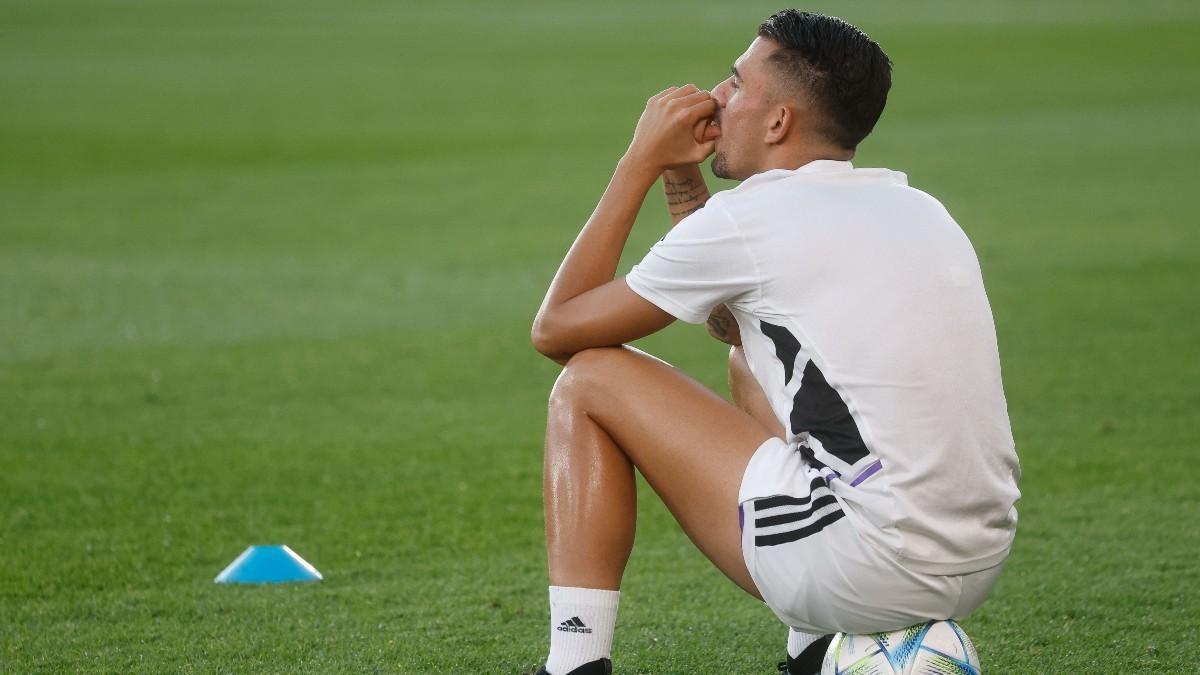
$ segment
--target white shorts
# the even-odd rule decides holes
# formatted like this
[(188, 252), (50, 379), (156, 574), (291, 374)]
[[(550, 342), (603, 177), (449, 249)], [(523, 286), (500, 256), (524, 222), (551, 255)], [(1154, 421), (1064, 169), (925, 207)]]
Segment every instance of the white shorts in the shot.
[(999, 575), (1002, 565), (965, 575), (945, 576), (914, 572), (900, 565), (886, 549), (862, 534), (862, 528), (873, 527), (831, 491), (825, 478), (784, 441), (774, 438), (764, 443), (751, 458), (739, 491), (739, 514), (742, 525), (742, 549), (747, 567), (764, 601), (784, 623), (803, 632), (826, 633), (840, 631), (857, 634), (896, 630), (929, 620), (965, 617), (981, 604)]

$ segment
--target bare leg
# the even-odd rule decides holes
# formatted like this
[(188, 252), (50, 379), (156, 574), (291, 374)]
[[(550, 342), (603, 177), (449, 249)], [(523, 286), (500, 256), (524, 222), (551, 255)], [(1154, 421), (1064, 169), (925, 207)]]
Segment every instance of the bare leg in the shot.
[(786, 440), (785, 429), (773, 411), (765, 394), (751, 372), (742, 346), (736, 345), (730, 348), (728, 378), (731, 393), (737, 406), (748, 413), (774, 435)]
[(633, 466), (638, 468), (700, 550), (737, 585), (759, 597), (742, 558), (736, 496), (750, 455), (772, 434), (755, 419), (671, 366), (631, 348), (605, 348), (582, 351), (570, 360), (555, 385), (550, 401), (545, 450), (544, 494), (550, 581), (552, 585), (617, 590), (633, 543), (636, 514)]

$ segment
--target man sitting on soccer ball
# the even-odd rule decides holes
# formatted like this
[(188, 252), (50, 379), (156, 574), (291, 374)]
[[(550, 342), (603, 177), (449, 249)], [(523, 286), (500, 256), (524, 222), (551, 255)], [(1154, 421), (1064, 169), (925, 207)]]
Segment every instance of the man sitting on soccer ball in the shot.
[[(691, 85), (669, 88), (650, 98), (606, 191), (556, 273), (532, 328), (537, 351), (565, 365), (551, 393), (545, 445), (544, 495), (550, 588), (551, 645), (544, 672), (554, 675), (611, 673), (610, 651), (621, 579), (635, 538), (635, 468), (640, 471), (699, 549), (732, 581), (767, 605), (789, 627), (787, 672), (817, 673), (828, 633), (874, 633), (968, 614), (984, 600), (1009, 552), (1015, 531), (1018, 466), (1004, 399), (994, 325), (974, 249), (939, 201), (908, 185), (904, 173), (853, 167), (849, 161), (884, 109), (892, 65), (875, 41), (840, 19), (787, 9), (768, 18), (733, 70), (710, 94)], [(675, 320), (708, 324), (712, 335), (732, 345), (728, 365), (734, 406), (675, 368), (624, 344), (660, 330)], [(624, 244), (647, 192), (662, 177), (675, 226), (627, 276), (614, 278)], [(714, 175), (744, 182), (710, 198), (698, 164), (711, 155)]]

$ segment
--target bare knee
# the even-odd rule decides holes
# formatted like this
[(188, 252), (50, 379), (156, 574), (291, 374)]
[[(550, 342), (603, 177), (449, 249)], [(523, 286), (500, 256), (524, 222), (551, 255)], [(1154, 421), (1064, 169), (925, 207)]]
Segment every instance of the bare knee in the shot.
[(564, 366), (551, 391), (549, 403), (552, 412), (557, 408), (567, 407), (576, 409), (588, 407), (589, 399), (604, 390), (614, 380), (615, 364), (623, 357), (622, 348), (603, 347), (587, 349), (573, 355)]
[(597, 348), (581, 351), (570, 358), (559, 375), (550, 393), (547, 413), (546, 442), (544, 447), (546, 466), (563, 470), (573, 465), (586, 466), (593, 464), (591, 451), (596, 446), (586, 440), (596, 434), (596, 416), (604, 407), (605, 399), (611, 400), (613, 379), (614, 362), (620, 355), (621, 350), (612, 348)]

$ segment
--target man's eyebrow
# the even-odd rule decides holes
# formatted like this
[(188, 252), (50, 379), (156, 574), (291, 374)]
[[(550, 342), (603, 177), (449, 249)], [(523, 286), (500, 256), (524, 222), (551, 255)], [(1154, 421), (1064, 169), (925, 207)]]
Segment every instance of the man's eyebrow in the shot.
[(732, 65), (731, 67), (731, 71), (734, 77), (740, 80), (742, 79), (736, 65)]

